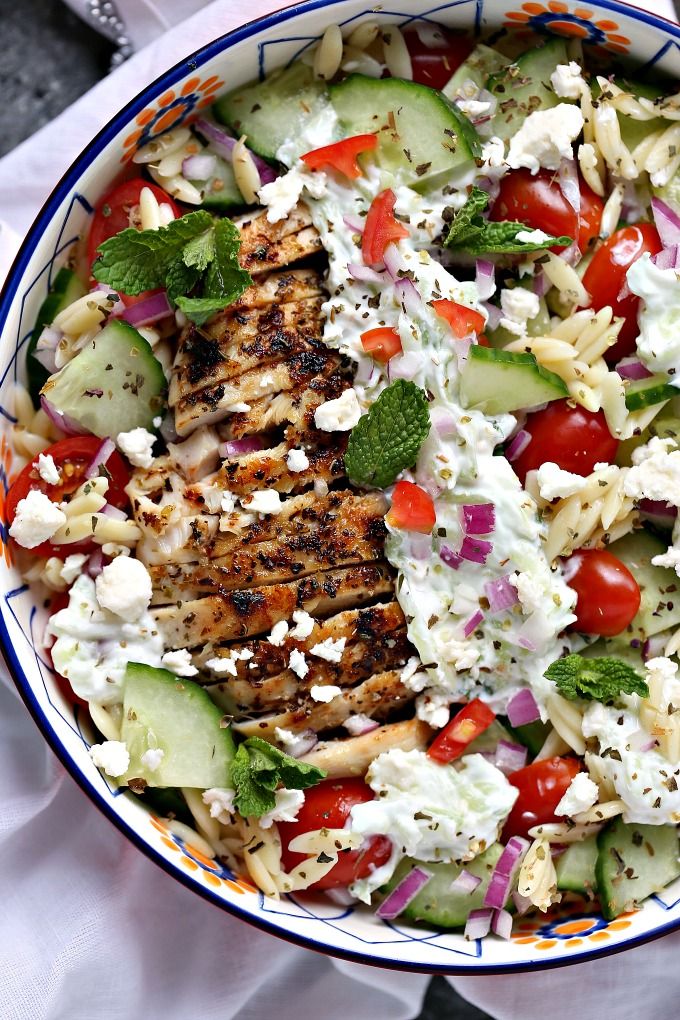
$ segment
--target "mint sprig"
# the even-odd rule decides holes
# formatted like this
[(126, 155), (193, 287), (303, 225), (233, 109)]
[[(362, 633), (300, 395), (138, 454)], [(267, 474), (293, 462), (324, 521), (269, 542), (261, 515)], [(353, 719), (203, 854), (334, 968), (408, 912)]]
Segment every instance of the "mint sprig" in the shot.
[(410, 381), (398, 380), (385, 389), (351, 432), (345, 457), (345, 466), (350, 480), (354, 483), (384, 488), (393, 483), (400, 472), (414, 464), (422, 445), (430, 432), (430, 420), (427, 398), (423, 390)]
[(139, 230), (128, 228), (108, 239), (99, 248), (100, 255), (93, 265), (93, 276), (100, 282), (131, 296), (156, 288), (165, 288), (169, 298), (195, 323), (202, 324), (209, 316), (233, 303), (252, 282), (251, 275), (238, 264), (240, 237), (237, 227), (228, 219), (215, 220), (207, 211), (199, 210), (174, 220), (157, 230)]
[(599, 701), (605, 704), (612, 704), (622, 694), (636, 694), (646, 698), (649, 694), (648, 685), (628, 663), (613, 657), (587, 658), (577, 654), (570, 654), (550, 664), (544, 675), (555, 683), (560, 694), (568, 700), (582, 699)]
[(473, 257), (488, 254), (506, 254), (521, 253), (545, 249), (554, 245), (570, 245), (573, 239), (566, 236), (553, 237), (549, 235), (539, 242), (518, 240), (517, 233), (531, 231), (530, 227), (520, 222), (510, 221), (491, 222), (484, 219), (482, 215), (489, 203), (489, 195), (479, 187), (473, 186), (465, 205), (455, 213), (450, 223), (448, 234), (444, 242), (445, 246), (465, 252)]
[(323, 770), (289, 756), (260, 737), (250, 737), (240, 744), (231, 763), (231, 777), (235, 792), (234, 804), (243, 817), (259, 817), (275, 808), (275, 791), (279, 786), (301, 790), (315, 785), (327, 775)]

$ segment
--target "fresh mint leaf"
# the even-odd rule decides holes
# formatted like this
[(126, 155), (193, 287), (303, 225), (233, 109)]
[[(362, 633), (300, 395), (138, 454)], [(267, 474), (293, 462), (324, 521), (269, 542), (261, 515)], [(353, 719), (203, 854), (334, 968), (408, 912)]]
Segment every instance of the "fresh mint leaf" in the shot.
[(423, 390), (410, 381), (399, 379), (386, 388), (351, 432), (345, 457), (345, 465), (350, 480), (356, 484), (373, 485), (383, 489), (393, 483), (400, 472), (414, 464), (420, 449), (430, 430), (430, 421), (427, 398)]
[(230, 303), (240, 296), (246, 288), (252, 284), (252, 279), (249, 273), (240, 267), (238, 260), (240, 245), (240, 235), (235, 225), (228, 218), (216, 222), (214, 230), (214, 245), (215, 255), (207, 274), (205, 282), (205, 296), (214, 298), (221, 297)]
[(194, 267), (200, 271), (206, 270), (215, 257), (215, 237), (216, 227), (212, 227), (194, 238), (182, 248), (181, 257), (185, 266)]
[(649, 694), (648, 685), (629, 664), (613, 657), (587, 658), (577, 654), (570, 654), (550, 665), (544, 675), (555, 683), (560, 694), (570, 700), (582, 699), (599, 701), (605, 704), (611, 704), (622, 694), (636, 694), (646, 698)]
[(186, 315), (191, 321), (198, 325), (203, 325), (213, 314), (226, 308), (234, 299), (230, 297), (225, 298), (221, 297), (189, 297), (179, 296), (175, 298), (176, 304)]
[(473, 256), (488, 254), (509, 254), (543, 250), (554, 245), (569, 245), (573, 240), (566, 236), (555, 237), (550, 235), (538, 242), (517, 239), (518, 233), (532, 231), (526, 224), (513, 221), (490, 222), (482, 217), (489, 203), (489, 195), (478, 187), (473, 186), (464, 206), (453, 215), (444, 244)]
[(259, 737), (251, 737), (240, 744), (231, 764), (231, 777), (236, 793), (234, 802), (240, 814), (245, 817), (259, 817), (275, 808), (275, 791), (280, 785), (290, 789), (304, 789), (317, 784), (327, 774), (322, 770), (291, 757)]
[(200, 281), (202, 273), (196, 266), (187, 266), (181, 257), (173, 262), (168, 269), (165, 279), (165, 285), (168, 297), (171, 302), (177, 304), (180, 297), (190, 293)]

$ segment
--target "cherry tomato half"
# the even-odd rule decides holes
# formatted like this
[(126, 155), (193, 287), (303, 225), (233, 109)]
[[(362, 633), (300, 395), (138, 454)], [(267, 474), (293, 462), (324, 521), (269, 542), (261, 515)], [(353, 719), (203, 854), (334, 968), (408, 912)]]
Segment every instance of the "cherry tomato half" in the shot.
[[(326, 780), (305, 791), (305, 800), (295, 822), (278, 823), (282, 847), (282, 865), (287, 872), (306, 859), (306, 855), (292, 852), (288, 848), (290, 841), (299, 835), (325, 827), (332, 828), (343, 828), (354, 806), (374, 799), (373, 791), (361, 778), (345, 778), (336, 780)], [(390, 858), (392, 844), (388, 838), (381, 836), (374, 836), (367, 841), (365, 847), (355, 850), (341, 852), (337, 864), (321, 879), (310, 888), (325, 889), (346, 885), (369, 874), (373, 867), (380, 867)]]
[(620, 293), (626, 282), (626, 274), (629, 267), (647, 251), (653, 256), (661, 250), (662, 244), (655, 226), (649, 222), (622, 228), (611, 235), (596, 251), (583, 277), (583, 283), (592, 300), (591, 306), (595, 312), (606, 306), (611, 306), (615, 316), (622, 316), (625, 320), (616, 343), (605, 352), (605, 360), (612, 365), (633, 352), (638, 334), (637, 313), (640, 298), (632, 294), (619, 299)]
[(453, 33), (442, 27), (423, 22), (407, 28), (402, 32), (411, 58), (413, 81), (441, 90), (450, 79), (455, 71), (466, 59), (474, 47), (472, 39), (465, 35)]
[(529, 470), (536, 469), (546, 462), (554, 462), (562, 469), (585, 477), (592, 472), (596, 463), (610, 463), (614, 461), (618, 447), (618, 440), (611, 436), (602, 411), (591, 412), (579, 406), (571, 407), (567, 400), (553, 401), (544, 409), (528, 415), (524, 428), (531, 436), (531, 440), (523, 451), (512, 463), (514, 471), (523, 483)]
[(474, 309), (449, 299), (438, 299), (431, 302), (433, 308), (436, 314), (447, 321), (456, 337), (460, 339), (473, 333), (478, 333), (484, 328), (485, 322), (484, 317)]
[[(38, 462), (37, 457), (21, 471), (7, 493), (6, 506), (7, 524), (11, 525), (16, 514), (17, 504), (33, 489), (41, 491), (54, 502), (61, 502), (72, 494), (83, 482), (85, 472), (101, 445), (102, 440), (94, 436), (78, 436), (58, 441), (43, 452), (51, 456), (60, 472), (61, 478), (59, 484), (53, 485), (42, 480), (37, 468)], [(106, 471), (110, 474), (109, 486), (106, 496), (108, 502), (119, 508), (127, 506), (128, 498), (124, 490), (129, 481), (129, 474), (121, 455), (115, 450), (106, 461)], [(76, 544), (71, 544), (59, 547), (48, 541), (30, 550), (37, 556), (48, 556), (60, 549), (76, 552)], [(92, 546), (92, 543), (77, 543), (77, 549), (81, 551)]]
[(441, 763), (451, 762), (462, 755), (470, 743), (474, 740), (492, 724), (496, 717), (494, 712), (483, 702), (479, 699), (474, 699), (464, 706), (436, 737), (427, 752), (428, 756)]
[(310, 169), (317, 170), (329, 166), (350, 179), (355, 179), (363, 174), (357, 160), (359, 154), (376, 149), (378, 142), (377, 134), (370, 133), (350, 137), (329, 145), (310, 151), (300, 157)]
[(574, 777), (581, 769), (579, 761), (573, 758), (554, 757), (533, 763), (509, 775), (508, 782), (519, 790), (519, 795), (505, 824), (502, 836), (504, 841), (513, 836), (527, 837), (529, 829), (536, 825), (549, 823), (559, 820), (555, 815), (555, 809)]
[(615, 556), (607, 550), (577, 550), (564, 562), (564, 576), (567, 583), (577, 594), (577, 603), (574, 611), (577, 619), (572, 628), (583, 633), (609, 637), (614, 636), (625, 630), (634, 618), (640, 606), (641, 595), (639, 586), (629, 569)]
[(436, 521), (436, 512), (433, 500), (425, 490), (416, 484), (408, 481), (398, 481), (393, 490), (391, 507), (386, 516), (387, 522), (395, 528), (427, 534), (431, 533)]
[(383, 256), (388, 245), (403, 238), (408, 237), (408, 229), (395, 218), (393, 211), (396, 201), (396, 197), (392, 189), (386, 189), (377, 195), (373, 200), (367, 213), (362, 240), (362, 255), (364, 263), (368, 266), (376, 266), (382, 263)]
[(106, 240), (130, 226), (130, 210), (138, 204), (141, 191), (144, 187), (148, 187), (160, 203), (169, 204), (176, 219), (182, 214), (171, 197), (158, 186), (139, 177), (126, 181), (116, 186), (100, 201), (95, 210), (89, 234), (87, 247), (89, 264), (91, 265), (97, 257), (97, 250)]
[(394, 328), (384, 326), (376, 327), (361, 334), (361, 341), (364, 351), (370, 354), (376, 361), (385, 364), (396, 355), (402, 353), (402, 346), (399, 334)]

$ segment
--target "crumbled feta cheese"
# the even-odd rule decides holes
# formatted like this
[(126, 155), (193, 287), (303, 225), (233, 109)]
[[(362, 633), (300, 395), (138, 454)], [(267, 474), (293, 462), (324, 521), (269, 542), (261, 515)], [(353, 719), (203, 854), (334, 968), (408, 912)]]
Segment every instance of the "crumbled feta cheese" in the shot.
[(461, 111), (470, 119), (481, 116), (489, 112), (491, 107), (491, 103), (487, 101), (482, 101), (474, 99), (457, 99), (456, 104)]
[(309, 671), (309, 668), (306, 661), (305, 655), (297, 649), (293, 649), (290, 654), (288, 666), (299, 678), (303, 679)]
[(536, 479), (541, 498), (548, 501), (559, 498), (566, 498), (579, 492), (583, 487), (585, 483), (584, 477), (562, 469), (555, 463), (548, 461), (541, 465), (537, 470)]
[(580, 108), (576, 105), (561, 103), (554, 107), (530, 113), (511, 140), (507, 161), (510, 167), (514, 169), (525, 167), (536, 173), (542, 168), (557, 170), (563, 158), (573, 158), (572, 143), (582, 131), (584, 122)]
[(450, 716), (450, 697), (446, 694), (428, 691), (416, 698), (416, 716), (436, 729), (440, 729), (448, 724)]
[(296, 625), (290, 632), (290, 637), (297, 640), (303, 640), (310, 636), (314, 629), (315, 623), (314, 619), (310, 614), (303, 610), (295, 610), (293, 613), (293, 620)]
[(671, 544), (665, 553), (654, 556), (651, 561), (653, 565), (674, 569), (680, 577), (680, 549)]
[(527, 321), (534, 318), (539, 313), (540, 307), (538, 295), (522, 287), (516, 287), (512, 289), (505, 288), (501, 290), (500, 297), (501, 306), (504, 314), (502, 324), (507, 326), (508, 322), (519, 325), (522, 334), (526, 333)]
[(303, 791), (283, 788), (275, 791), (275, 808), (261, 816), (258, 820), (260, 827), (267, 830), (276, 822), (291, 822), (295, 821), (305, 799)]
[(225, 491), (221, 493), (219, 508), (223, 513), (230, 513), (234, 512), (236, 505), (236, 498), (232, 492), (229, 491)]
[(141, 762), (149, 772), (153, 772), (158, 769), (165, 755), (164, 749), (159, 748), (148, 748), (141, 756)]
[(306, 453), (303, 449), (291, 449), (288, 453), (286, 459), (287, 465), (290, 471), (294, 473), (298, 473), (307, 470), (310, 465), (309, 459)]
[(407, 661), (400, 674), (400, 679), (401, 683), (405, 684), (416, 674), (419, 669), (421, 664), (420, 659), (416, 656), (412, 656)]
[(116, 444), (132, 465), (143, 468), (151, 468), (153, 461), (153, 455), (152, 450), (156, 437), (141, 426), (126, 432), (120, 432), (116, 438)]
[(95, 581), (96, 597), (102, 609), (106, 609), (130, 623), (136, 623), (149, 607), (152, 595), (152, 584), (149, 572), (141, 561), (128, 557), (118, 557), (105, 566)]
[(78, 554), (72, 554), (66, 557), (60, 570), (60, 578), (69, 586), (80, 574), (83, 566), (88, 558), (85, 554), (80, 553)]
[(236, 678), (238, 674), (237, 665), (237, 661), (246, 661), (253, 658), (254, 654), (251, 649), (230, 649), (229, 655), (214, 657), (207, 660), (205, 664), (207, 668), (218, 675), (227, 673)]
[(275, 727), (274, 732), (276, 739), (286, 752), (296, 758), (299, 753), (304, 753), (303, 748), (308, 750), (310, 745), (309, 738), (310, 730), (301, 733), (297, 733), (280, 727)]
[(527, 572), (519, 572), (509, 576), (509, 581), (515, 587), (522, 608), (527, 615), (536, 612), (540, 612), (544, 604), (546, 596), (546, 591), (534, 575)]
[(61, 477), (60, 470), (55, 463), (52, 455), (40, 453), (38, 457), (38, 472), (42, 480), (48, 484), (55, 485), (59, 484)]
[(310, 653), (326, 661), (336, 663), (341, 662), (346, 641), (345, 637), (334, 639), (331, 637), (319, 642), (310, 648)]
[[(539, 229), (534, 229), (530, 230), (520, 230), (516, 235), (516, 240), (523, 243), (534, 244), (541, 244), (550, 241), (552, 236)], [(531, 318), (535, 316), (528, 316)]]
[(24, 498), (18, 502), (14, 519), (8, 532), (20, 546), (29, 549), (33, 548), (50, 539), (60, 527), (66, 523), (67, 519), (66, 514), (42, 492), (36, 489), (31, 489)]
[(369, 716), (362, 713), (357, 713), (349, 716), (342, 725), (353, 737), (377, 728), (378, 723)]
[(161, 416), (157, 416), (153, 418), (152, 423), (154, 428), (158, 429), (161, 427), (162, 423), (163, 420)]
[(645, 252), (640, 258), (636, 259), (627, 271), (626, 277), (631, 292), (643, 299), (638, 312), (639, 334), (636, 344), (638, 356), (651, 373), (667, 372), (672, 376), (669, 381), (676, 384), (680, 376), (680, 282), (675, 268), (663, 269), (653, 263), (649, 253)]
[(166, 652), (162, 657), (162, 665), (168, 670), (180, 677), (189, 677), (198, 674), (198, 669), (192, 663), (191, 653), (186, 649), (178, 649)]
[(283, 508), (279, 492), (274, 489), (265, 489), (263, 490), (256, 490), (247, 496), (242, 497), (241, 502), (249, 511), (265, 514), (278, 514)]
[(577, 62), (571, 61), (567, 64), (558, 64), (550, 77), (552, 87), (556, 95), (561, 98), (578, 100), (588, 87), (583, 77), (581, 68)]
[(341, 687), (334, 685), (312, 685), (310, 689), (310, 696), (315, 701), (323, 703), (329, 703), (342, 693)]
[(319, 172), (310, 173), (303, 168), (294, 167), (286, 173), (259, 188), (258, 194), (261, 204), (267, 207), (267, 220), (271, 223), (275, 223), (285, 219), (298, 203), (303, 190), (307, 190), (312, 196), (317, 198), (322, 197), (326, 190), (327, 184), (327, 177), (325, 173)]
[(259, 388), (264, 389), (274, 384), (274, 378), (272, 374), (269, 373), (262, 376), (259, 383)]
[(130, 764), (130, 756), (125, 742), (113, 740), (107, 740), (100, 744), (94, 744), (88, 749), (91, 759), (96, 767), (100, 768), (108, 775), (114, 778), (118, 778), (126, 773)]
[(598, 802), (599, 792), (597, 784), (584, 772), (579, 772), (573, 779), (555, 809), (555, 815), (572, 817), (577, 814), (588, 809)]
[(211, 817), (223, 824), (227, 825), (231, 822), (235, 809), (234, 801), (235, 791), (230, 788), (211, 788), (202, 792), (202, 800), (209, 808)]
[(324, 402), (316, 409), (314, 418), (316, 427), (321, 430), (330, 432), (337, 431), (350, 431), (358, 422), (362, 414), (356, 392), (353, 388), (348, 388), (336, 399)]
[(288, 623), (284, 620), (281, 620), (274, 625), (267, 639), (269, 643), (277, 647), (282, 646), (288, 633), (289, 627)]
[(680, 508), (680, 450), (674, 448), (676, 444), (672, 439), (662, 439), (654, 436), (648, 443), (634, 450), (631, 457), (633, 463), (624, 480), (624, 491), (626, 495), (637, 499), (644, 498), (663, 501)]
[(489, 168), (496, 169), (503, 166), (505, 159), (505, 144), (501, 138), (494, 136), (482, 144), (481, 153), (481, 158), (483, 162), (483, 168)]

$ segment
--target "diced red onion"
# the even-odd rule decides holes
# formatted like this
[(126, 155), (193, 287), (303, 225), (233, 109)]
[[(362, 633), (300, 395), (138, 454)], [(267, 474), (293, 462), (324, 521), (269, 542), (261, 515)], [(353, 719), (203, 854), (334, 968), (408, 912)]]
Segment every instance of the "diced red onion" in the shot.
[(399, 271), (401, 267), (398, 246), (394, 243), (390, 243), (384, 251), (383, 259), (387, 272), (395, 283), (399, 278)]
[(408, 554), (415, 560), (419, 562), (423, 562), (430, 559), (432, 551), (432, 541), (430, 535), (412, 533), (407, 540), (407, 544)]
[(559, 257), (572, 267), (577, 265), (583, 257), (577, 241), (575, 239), (572, 244), (559, 253)]
[(93, 578), (99, 575), (103, 568), (103, 554), (101, 548), (97, 547), (90, 555), (85, 568), (89, 576)]
[(458, 569), (463, 561), (463, 557), (448, 546), (442, 545), (439, 551), (439, 557), (446, 565), (453, 569)]
[(449, 888), (451, 892), (458, 893), (466, 893), (470, 894), (478, 887), (482, 880), (481, 877), (475, 875), (463, 868), (460, 872), (458, 876), (454, 879)]
[(614, 368), (622, 378), (633, 380), (638, 380), (648, 378), (653, 374), (638, 360), (634, 358), (627, 358), (619, 362)]
[(467, 919), (464, 932), (465, 940), (472, 941), (483, 938), (489, 934), (493, 913), (492, 908), (485, 908), (471, 911)]
[(349, 907), (354, 905), (357, 901), (355, 897), (351, 894), (347, 888), (341, 887), (335, 887), (328, 889), (324, 889), (324, 893), (328, 899), (337, 905), (343, 907)]
[(523, 916), (531, 908), (532, 904), (530, 899), (522, 895), (516, 890), (512, 892), (512, 899), (519, 916)]
[(436, 406), (431, 409), (430, 416), (431, 420), (437, 434), (442, 438), (449, 438), (457, 435), (458, 427), (457, 418), (446, 408), (440, 406)]
[(122, 510), (109, 503), (106, 503), (99, 512), (108, 517), (114, 520), (127, 520), (127, 514)]
[(493, 263), (487, 260), (481, 259), (476, 259), (476, 284), (478, 293), (480, 300), (486, 300), (492, 297), (495, 292), (495, 267)]
[(522, 726), (540, 719), (540, 710), (532, 692), (527, 687), (515, 693), (508, 703), (506, 711), (509, 721), (513, 727)]
[(310, 752), (315, 747), (318, 742), (318, 737), (315, 731), (310, 728), (302, 731), (296, 735), (296, 742), (289, 751), (291, 757), (299, 758)]
[(134, 327), (149, 325), (174, 314), (165, 291), (159, 291), (125, 309), (119, 317)]
[(343, 723), (344, 728), (353, 736), (357, 736), (371, 732), (380, 726), (379, 722), (363, 714), (350, 715)]
[[(199, 118), (194, 125), (197, 131), (209, 140), (215, 152), (231, 163), (233, 149), (238, 141), (229, 135), (217, 125), (204, 118)], [(262, 184), (269, 183), (278, 177), (277, 172), (264, 160), (251, 150), (249, 152), (258, 170)]]
[(479, 538), (467, 536), (464, 539), (460, 549), (460, 555), (463, 559), (480, 564), (485, 564), (488, 556), (492, 550), (492, 543)]
[(531, 652), (535, 652), (537, 650), (537, 646), (534, 640), (525, 635), (520, 635), (516, 643), (521, 647)]
[(82, 435), (87, 434), (87, 430), (82, 427), (75, 419), (61, 413), (54, 406), (44, 395), (41, 395), (41, 405), (43, 409), (52, 422), (62, 431), (67, 435)]
[(680, 218), (670, 206), (664, 201), (657, 197), (652, 197), (651, 204), (654, 221), (664, 249), (680, 244)]
[(567, 201), (578, 215), (580, 214), (581, 204), (581, 196), (576, 161), (572, 158), (562, 158), (558, 172), (558, 180), (561, 191)]
[(519, 602), (517, 591), (515, 587), (510, 580), (509, 575), (505, 575), (485, 583), (484, 591), (489, 603), (491, 613), (500, 612), (510, 608)]
[(359, 360), (354, 379), (355, 383), (360, 384), (372, 385), (376, 382), (381, 373), (374, 360), (368, 356)]
[(99, 468), (105, 465), (112, 454), (115, 450), (115, 443), (111, 438), (107, 437), (102, 442), (84, 473), (84, 477), (88, 479), (92, 478), (99, 474)]
[(462, 370), (469, 357), (469, 352), (472, 345), (472, 339), (471, 335), (466, 337), (456, 339), (454, 348), (457, 360), (458, 369)]
[(495, 525), (495, 506), (491, 503), (486, 503), (482, 504), (462, 504), (460, 509), (462, 518), (462, 525), (466, 534), (471, 535), (481, 535), (493, 532)]
[(508, 941), (511, 936), (513, 920), (512, 916), (506, 909), (499, 909), (494, 912), (491, 923), (491, 928), (494, 934)]
[(638, 504), (638, 508), (643, 519), (661, 528), (669, 529), (673, 527), (678, 513), (677, 508), (668, 504), (663, 501), (651, 500), (643, 497)]
[(352, 214), (347, 214), (343, 216), (343, 222), (346, 227), (354, 233), (363, 234), (365, 226), (365, 220), (360, 216)]
[(409, 351), (395, 356), (389, 360), (387, 368), (387, 374), (390, 381), (397, 379), (412, 380), (423, 367), (425, 355), (419, 351)]
[(217, 158), (214, 154), (206, 153), (192, 155), (184, 159), (182, 165), (182, 174), (184, 178), (191, 181), (194, 180), (201, 182), (207, 181), (215, 172), (217, 162)]
[(483, 190), (489, 195), (489, 200), (490, 206), (493, 206), (500, 192), (500, 180), (496, 177), (484, 176), (475, 181), (475, 184)]
[(495, 759), (494, 763), (498, 769), (506, 775), (512, 774), (525, 766), (527, 758), (527, 748), (522, 745), (508, 742), (504, 740), (500, 740), (496, 748)]
[(520, 837), (513, 836), (508, 842), (504, 849), (493, 870), (490, 882), (484, 897), (483, 904), (496, 910), (502, 910), (510, 894), (510, 890), (523, 859), (530, 845), (529, 841)]
[(235, 440), (227, 441), (219, 446), (218, 450), (220, 457), (231, 459), (263, 449), (263, 442), (261, 438), (257, 436), (250, 436)]
[(642, 649), (643, 659), (646, 661), (651, 658), (663, 655), (663, 651), (667, 641), (667, 636), (662, 635), (654, 635), (646, 639)]
[(422, 300), (420, 295), (413, 282), (408, 278), (399, 278), (394, 285), (394, 290), (398, 301), (403, 307), (405, 313), (411, 318), (415, 318), (422, 308)]
[(376, 912), (377, 916), (384, 920), (392, 920), (399, 916), (432, 877), (432, 872), (425, 868), (416, 865), (402, 880), (380, 905)]
[(385, 279), (385, 273), (376, 271), (367, 266), (354, 263), (348, 263), (347, 268), (348, 273), (355, 281), (378, 284), (379, 285), (383, 283)]
[(537, 267), (533, 280), (533, 291), (539, 298), (544, 296), (551, 287), (551, 282), (541, 267)]
[(469, 637), (483, 620), (483, 614), (481, 610), (479, 610), (464, 624), (463, 633), (465, 638)]
[[(663, 270), (680, 268), (680, 244), (663, 249), (655, 255), (651, 256), (651, 260), (657, 268)], [(625, 288), (628, 287), (626, 278)], [(629, 287), (627, 292), (630, 294)]]
[(498, 327), (503, 316), (502, 310), (495, 305), (488, 301), (483, 301), (481, 306), (485, 309), (488, 318), (487, 321), (488, 328), (492, 330)]
[(53, 374), (57, 371), (56, 364), (56, 350), (52, 348), (36, 346), (32, 353), (33, 356), (49, 374)]
[(508, 461), (512, 463), (524, 452), (532, 440), (532, 436), (528, 431), (521, 429), (512, 439), (505, 451), (505, 455)]

